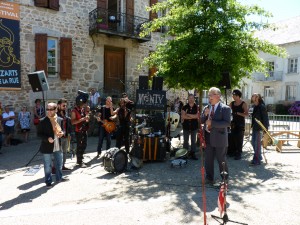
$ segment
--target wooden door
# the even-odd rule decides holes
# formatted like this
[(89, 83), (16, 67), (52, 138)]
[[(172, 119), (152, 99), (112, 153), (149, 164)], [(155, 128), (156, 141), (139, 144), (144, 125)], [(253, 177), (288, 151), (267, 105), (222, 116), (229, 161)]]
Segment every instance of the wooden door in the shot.
[(120, 95), (125, 89), (125, 49), (120, 48), (106, 47), (105, 46), (104, 59), (104, 90), (107, 94), (112, 95)]

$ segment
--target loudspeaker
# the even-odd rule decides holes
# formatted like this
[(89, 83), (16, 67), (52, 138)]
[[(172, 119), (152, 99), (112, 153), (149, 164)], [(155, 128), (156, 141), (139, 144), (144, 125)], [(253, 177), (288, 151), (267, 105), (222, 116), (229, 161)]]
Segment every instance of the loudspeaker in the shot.
[(220, 80), (219, 85), (221, 88), (230, 89), (231, 89), (231, 83), (230, 76), (229, 72), (224, 72), (220, 75), (222, 75), (222, 79)]
[(147, 90), (148, 88), (148, 76), (139, 76), (139, 89), (142, 90)]
[(153, 78), (152, 86), (152, 90), (155, 90), (162, 91), (163, 87), (163, 77), (159, 77), (155, 76)]
[(32, 88), (33, 92), (38, 92), (45, 91), (49, 90), (48, 82), (47, 81), (44, 71), (37, 71), (32, 73), (31, 73), (26, 76), (28, 76), (29, 82)]

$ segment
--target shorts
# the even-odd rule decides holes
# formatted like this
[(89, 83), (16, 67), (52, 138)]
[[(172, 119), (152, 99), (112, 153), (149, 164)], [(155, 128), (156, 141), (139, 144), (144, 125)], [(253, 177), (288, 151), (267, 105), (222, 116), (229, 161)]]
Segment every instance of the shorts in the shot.
[(9, 135), (9, 134), (13, 134), (14, 132), (14, 126), (9, 126), (5, 125), (4, 128), (4, 134)]

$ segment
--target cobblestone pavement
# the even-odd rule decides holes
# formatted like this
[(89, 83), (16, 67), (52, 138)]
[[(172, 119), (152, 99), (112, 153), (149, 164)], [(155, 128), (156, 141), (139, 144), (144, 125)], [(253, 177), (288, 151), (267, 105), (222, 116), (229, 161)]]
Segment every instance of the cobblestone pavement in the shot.
[[(45, 225), (64, 224), (83, 225), (105, 224), (109, 225), (128, 224), (132, 225), (139, 224), (203, 224), (203, 215), (201, 173), (201, 160), (195, 161), (189, 160), (186, 167), (178, 168), (171, 168), (170, 161), (145, 163), (140, 170), (130, 170), (121, 174), (111, 174), (104, 170), (101, 159), (96, 159), (97, 137), (89, 137), (88, 146), (84, 160), (91, 165), (87, 168), (79, 168), (75, 166), (75, 159), (68, 158), (66, 166), (74, 168), (69, 172), (65, 172), (71, 181), (57, 184), (51, 189), (46, 189), (43, 178), (43, 167), (33, 176), (23, 176), (29, 167), (36, 165), (42, 165), (42, 157), (38, 153), (28, 167), (25, 166), (38, 150), (39, 140), (34, 138), (30, 142), (3, 148), (0, 157), (0, 224)], [(239, 222), (253, 225), (272, 224), (284, 224), (295, 225), (300, 224), (300, 205), (299, 201), (300, 197), (300, 150), (291, 146), (284, 146), (285, 153), (277, 153), (272, 146), (266, 152), (268, 164), (264, 163), (259, 166), (252, 167), (247, 166), (252, 156), (252, 150), (249, 143), (245, 144), (242, 160), (236, 161), (231, 158), (228, 159), (230, 178), (227, 196), (228, 206), (227, 210), (229, 219)], [(210, 216), (219, 214), (217, 208), (218, 189), (206, 185), (207, 213), (208, 224), (220, 224)]]

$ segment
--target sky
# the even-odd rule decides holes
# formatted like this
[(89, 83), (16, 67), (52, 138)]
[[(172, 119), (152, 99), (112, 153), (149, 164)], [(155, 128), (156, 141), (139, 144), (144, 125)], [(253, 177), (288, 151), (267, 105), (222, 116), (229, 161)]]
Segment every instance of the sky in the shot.
[(273, 18), (268, 18), (268, 22), (276, 22), (287, 19), (297, 16), (300, 16), (300, 0), (239, 0), (242, 4), (249, 5), (257, 4), (258, 5), (273, 14)]

